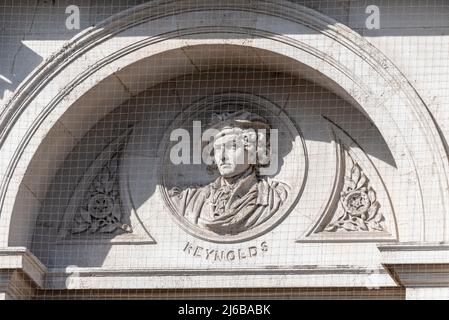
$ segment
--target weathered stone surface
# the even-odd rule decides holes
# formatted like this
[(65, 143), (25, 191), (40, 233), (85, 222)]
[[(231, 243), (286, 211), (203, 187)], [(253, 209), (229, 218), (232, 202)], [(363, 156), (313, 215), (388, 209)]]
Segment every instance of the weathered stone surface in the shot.
[[(37, 30), (14, 34), (1, 53), (0, 99), (5, 103), (0, 112), (0, 248), (0, 296), (6, 299), (32, 297), (36, 289), (105, 289), (246, 288), (339, 288), (348, 287), (389, 288), (406, 287), (406, 298), (447, 297), (447, 249), (442, 243), (449, 241), (449, 201), (447, 148), (449, 110), (445, 108), (448, 64), (445, 35), (438, 34), (447, 27), (447, 19), (435, 19), (430, 27), (427, 20), (398, 20), (394, 10), (383, 16), (384, 29), (365, 31), (361, 1), (342, 1), (343, 6), (328, 6), (318, 1), (229, 1), (224, 4), (198, 0), (151, 2), (103, 22), (92, 16), (83, 16), (82, 27), (99, 21), (70, 42), (74, 32)], [(205, 164), (173, 164), (170, 153), (176, 141), (169, 141), (172, 130), (181, 128), (192, 134), (193, 121), (204, 121), (203, 129), (215, 127), (204, 123), (215, 113), (228, 122), (214, 137), (246, 137), (245, 142), (214, 161), (225, 164), (218, 174)], [(263, 128), (279, 130), (276, 171), (262, 175), (262, 162), (234, 164), (223, 159), (240, 152), (249, 158), (249, 149), (258, 149), (259, 144), (250, 140), (250, 131)], [(42, 3), (27, 9), (21, 15), (32, 14), (35, 27), (40, 24)], [(62, 48), (45, 46), (54, 36), (65, 43)], [(382, 12), (397, 2), (389, 0), (379, 4)], [(24, 249), (11, 249), (12, 245), (27, 247), (37, 258)], [(5, 30), (13, 30), (14, 22), (9, 19)], [(111, 3), (112, 12), (124, 9)], [(214, 144), (213, 152), (219, 152), (221, 144)], [(437, 267), (440, 273), (429, 277)]]

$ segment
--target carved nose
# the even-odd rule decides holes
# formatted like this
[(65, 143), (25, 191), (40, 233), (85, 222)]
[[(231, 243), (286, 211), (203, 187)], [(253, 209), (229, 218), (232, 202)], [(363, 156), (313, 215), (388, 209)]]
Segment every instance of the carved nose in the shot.
[(220, 154), (221, 152), (220, 156), (221, 156), (220, 158), (223, 163), (226, 159), (226, 157), (225, 146), (223, 145), (220, 149)]

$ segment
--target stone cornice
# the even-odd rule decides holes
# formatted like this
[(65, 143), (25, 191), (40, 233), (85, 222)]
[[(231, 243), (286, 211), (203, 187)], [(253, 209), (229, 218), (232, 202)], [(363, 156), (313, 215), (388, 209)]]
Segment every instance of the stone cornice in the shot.
[(22, 247), (0, 248), (0, 272), (5, 272), (18, 271), (22, 272), (30, 278), (34, 282), (37, 287), (42, 288), (44, 285), (45, 276), (47, 272), (47, 268), (27, 249)]
[(294, 266), (281, 268), (277, 267), (267, 268), (229, 268), (199, 269), (174, 269), (170, 270), (160, 269), (120, 269), (80, 268), (76, 267), (61, 269), (50, 269), (47, 275), (46, 289), (126, 289), (144, 289), (215, 288), (261, 288), (278, 287), (301, 288), (350, 287), (379, 288), (396, 287), (395, 283), (383, 268), (372, 268), (347, 265), (349, 266), (331, 266), (327, 267), (307, 266)]
[[(449, 244), (429, 244), (406, 243), (402, 244), (382, 244), (377, 247), (383, 255), (382, 259), (385, 270), (381, 268), (375, 269), (353, 266), (330, 266), (326, 267), (308, 266), (298, 266), (251, 269), (233, 268), (217, 268), (209, 270), (185, 269), (162, 270), (150, 269), (124, 269), (86, 268), (72, 267), (61, 269), (48, 269), (25, 248), (0, 248), (0, 268), (1, 280), (0, 288), (8, 288), (11, 295), (20, 294), (21, 286), (16, 284), (15, 272), (25, 275), (27, 279), (31, 279), (34, 286), (41, 289), (116, 289), (120, 283), (120, 288), (136, 289), (155, 288), (163, 289), (178, 288), (207, 288), (214, 277), (219, 274), (223, 281), (223, 287), (245, 287), (249, 285), (241, 279), (247, 279), (254, 287), (255, 279), (263, 275), (268, 276), (272, 280), (263, 285), (267, 287), (280, 284), (289, 287), (324, 287), (328, 286), (343, 287), (393, 287), (397, 286), (408, 287), (449, 287)], [(334, 282), (336, 277), (340, 279), (339, 283)]]
[(395, 280), (398, 285), (406, 287), (449, 287), (449, 243), (430, 243), (426, 244), (412, 243), (405, 243), (403, 244), (397, 244), (379, 245), (378, 247), (382, 255), (383, 264), (390, 274)]

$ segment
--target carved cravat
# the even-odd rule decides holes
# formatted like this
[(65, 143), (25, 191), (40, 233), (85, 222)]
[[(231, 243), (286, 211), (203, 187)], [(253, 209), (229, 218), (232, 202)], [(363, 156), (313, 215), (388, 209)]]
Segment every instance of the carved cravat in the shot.
[(212, 202), (213, 212), (213, 216), (215, 217), (219, 217), (225, 213), (226, 204), (227, 204), (231, 196), (232, 192), (234, 189), (232, 185), (230, 185), (224, 184), (226, 185), (222, 185), (213, 198)]
[(219, 180), (220, 184), (219, 188), (214, 193), (211, 198), (211, 205), (213, 212), (212, 216), (215, 218), (221, 217), (229, 208), (231, 199), (236, 191), (241, 191), (242, 187), (246, 192), (248, 188), (246, 185), (248, 181), (253, 173), (252, 168), (240, 175), (232, 178), (231, 181), (222, 178)]

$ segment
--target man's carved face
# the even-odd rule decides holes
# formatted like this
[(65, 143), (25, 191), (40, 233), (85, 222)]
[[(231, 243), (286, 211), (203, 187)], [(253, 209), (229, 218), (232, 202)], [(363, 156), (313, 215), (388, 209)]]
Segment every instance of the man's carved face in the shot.
[(214, 153), (215, 161), (221, 176), (228, 178), (236, 176), (246, 171), (250, 166), (247, 147), (240, 129), (237, 128), (233, 129), (224, 129), (216, 136), (216, 140), (214, 142)]

